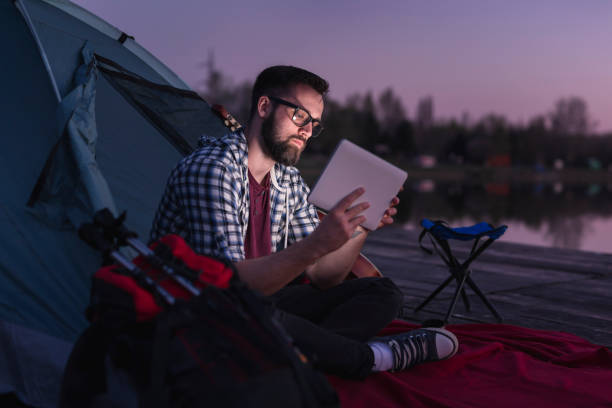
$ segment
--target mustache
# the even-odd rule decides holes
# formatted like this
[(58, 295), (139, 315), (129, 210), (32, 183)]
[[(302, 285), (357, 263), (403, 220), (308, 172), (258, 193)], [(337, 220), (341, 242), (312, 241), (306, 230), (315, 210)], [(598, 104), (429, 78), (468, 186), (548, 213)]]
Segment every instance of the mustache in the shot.
[(300, 135), (293, 135), (288, 138), (287, 141), (288, 143), (291, 139), (295, 139), (294, 138), (299, 140), (305, 145), (307, 143), (307, 139), (299, 136)]

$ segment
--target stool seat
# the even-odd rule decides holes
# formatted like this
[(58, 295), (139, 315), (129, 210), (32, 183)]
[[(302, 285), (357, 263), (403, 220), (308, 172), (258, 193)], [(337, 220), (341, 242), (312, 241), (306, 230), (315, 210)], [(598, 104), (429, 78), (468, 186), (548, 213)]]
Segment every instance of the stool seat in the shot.
[[(434, 221), (423, 219), (420, 224), (424, 228), (419, 237), (419, 246), (430, 255), (433, 251), (423, 246), (422, 239), (428, 234), (435, 250), (447, 266), (451, 275), (430, 294), (414, 311), (419, 311), (455, 279), (457, 283), (457, 287), (443, 323), (448, 323), (460, 294), (468, 312), (470, 309), (470, 304), (465, 289), (465, 283), (469, 286), (483, 302), (499, 322), (503, 320), (497, 311), (472, 279), (470, 265), (477, 257), (497, 239), (503, 235), (508, 227), (504, 225), (495, 227), (488, 223), (482, 222), (469, 226), (452, 228), (445, 222), (440, 220)], [(461, 263), (453, 253), (448, 240), (475, 241), (467, 259)], [(479, 245), (480, 239), (487, 236), (486, 241)]]
[(487, 236), (495, 240), (502, 236), (506, 232), (507, 226), (503, 225), (497, 228), (486, 222), (481, 222), (471, 226), (452, 228), (445, 225), (443, 221), (432, 221), (428, 219), (423, 219), (420, 224), (424, 229), (440, 238), (447, 239), (454, 239), (466, 241), (477, 239), (483, 236)]

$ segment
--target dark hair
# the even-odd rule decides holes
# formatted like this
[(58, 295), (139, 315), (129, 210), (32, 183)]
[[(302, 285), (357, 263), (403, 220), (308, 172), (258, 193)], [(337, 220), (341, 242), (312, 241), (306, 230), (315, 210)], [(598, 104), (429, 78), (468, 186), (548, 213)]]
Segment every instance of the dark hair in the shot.
[(294, 85), (301, 84), (307, 85), (323, 96), (328, 92), (329, 87), (329, 83), (324, 79), (315, 74), (301, 68), (290, 66), (272, 66), (262, 71), (258, 76), (253, 87), (251, 102), (250, 119), (252, 119), (256, 111), (258, 101), (260, 97), (269, 93), (280, 92)]

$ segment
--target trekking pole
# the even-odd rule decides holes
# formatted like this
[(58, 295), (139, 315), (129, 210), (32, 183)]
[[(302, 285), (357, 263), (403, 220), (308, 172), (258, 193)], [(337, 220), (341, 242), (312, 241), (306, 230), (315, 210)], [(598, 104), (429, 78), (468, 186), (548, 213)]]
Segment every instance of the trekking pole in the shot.
[(112, 236), (118, 239), (119, 245), (126, 244), (130, 246), (140, 254), (153, 266), (160, 269), (181, 285), (194, 296), (197, 296), (202, 292), (178, 271), (166, 263), (153, 251), (141, 241), (137, 239), (137, 234), (124, 227), (123, 222), (125, 218), (125, 213), (116, 219), (111, 212), (106, 208), (97, 212), (94, 216), (94, 223), (103, 229), (106, 235)]
[(114, 248), (113, 243), (108, 241), (107, 237), (96, 225), (89, 223), (83, 223), (78, 231), (79, 235), (81, 239), (93, 248), (102, 252), (104, 256), (108, 256), (112, 259), (119, 265), (129, 272), (132, 276), (143, 280), (147, 286), (154, 289), (162, 298), (167, 304), (172, 305), (175, 303), (175, 298), (167, 291), (144, 272)]

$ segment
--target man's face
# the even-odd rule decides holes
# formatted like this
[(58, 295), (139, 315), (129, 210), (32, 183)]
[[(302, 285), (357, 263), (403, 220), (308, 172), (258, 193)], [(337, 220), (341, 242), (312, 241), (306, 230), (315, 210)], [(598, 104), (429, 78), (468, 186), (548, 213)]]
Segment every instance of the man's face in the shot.
[[(295, 109), (282, 104), (274, 103), (274, 109), (270, 115), (263, 120), (261, 132), (266, 152), (274, 161), (291, 167), (297, 163), (312, 133), (312, 122), (300, 127), (292, 121), (292, 116)], [(296, 85), (277, 97), (305, 109), (315, 119), (320, 119), (323, 111), (323, 97), (308, 85)]]

